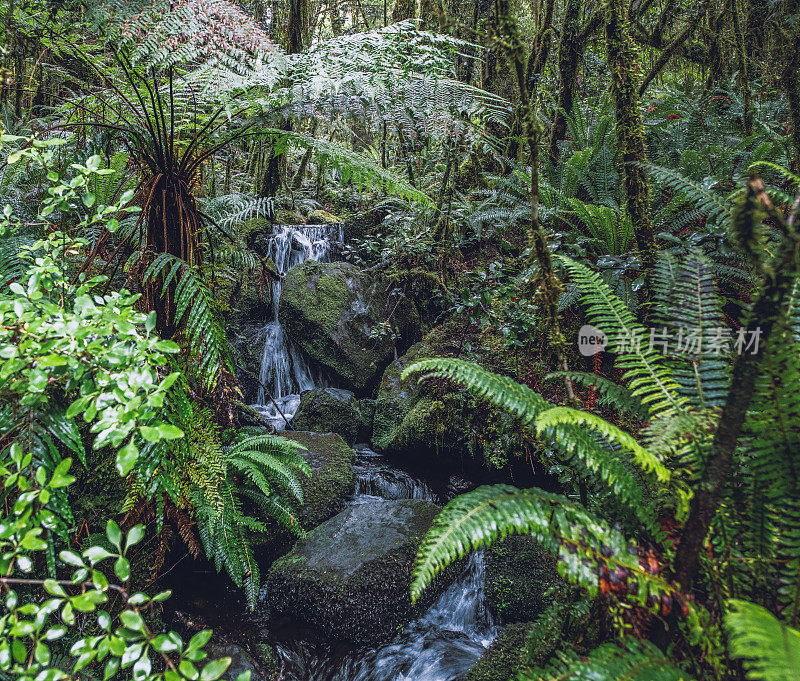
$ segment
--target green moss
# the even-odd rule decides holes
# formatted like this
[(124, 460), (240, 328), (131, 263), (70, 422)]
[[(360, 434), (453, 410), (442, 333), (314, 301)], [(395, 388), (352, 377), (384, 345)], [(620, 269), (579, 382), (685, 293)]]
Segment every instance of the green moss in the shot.
[(489, 606), (502, 622), (533, 621), (542, 611), (546, 604), (545, 592), (554, 584), (559, 581), (552, 556), (541, 548), (535, 540), (527, 536), (513, 535), (492, 546), (488, 554), (486, 582), (486, 595)]
[(344, 223), (343, 219), (324, 210), (319, 209), (309, 212), (308, 217), (309, 224), (333, 224)]
[(385, 337), (377, 337), (371, 332), (385, 317), (385, 292), (355, 267), (346, 263), (321, 263), (308, 261), (289, 271), (284, 282), (280, 304), (279, 317), (289, 336), (303, 348), (313, 360), (329, 369), (340, 384), (362, 395), (369, 392), (377, 375), (389, 362), (394, 354), (391, 340)]
[(360, 412), (359, 405), (352, 392), (338, 389), (326, 388), (305, 391), (302, 395), (299, 408), (295, 417), (292, 422), (294, 428), (301, 431), (309, 431), (320, 433), (334, 432), (341, 436), (348, 445), (353, 445), (360, 430), (362, 417)]
[(465, 681), (512, 681), (523, 667), (528, 656), (526, 650), (526, 641), (532, 626), (531, 623), (516, 623), (506, 626), (498, 637), (466, 675)]
[(274, 224), (285, 225), (302, 225), (307, 224), (307, 220), (300, 213), (283, 209), (279, 209), (275, 211), (274, 220)]
[(301, 480), (304, 496), (304, 503), (300, 514), (305, 528), (312, 528), (336, 514), (343, 506), (345, 498), (353, 491), (355, 478), (353, 466), (355, 459), (355, 452), (337, 435), (299, 432), (284, 433), (283, 437), (299, 443), (308, 449), (303, 454), (312, 469), (312, 476)]
[(439, 579), (426, 593), (424, 602), (411, 605), (409, 592), (410, 574), (418, 548), (439, 509), (432, 503), (416, 500), (398, 500), (351, 507), (317, 528), (296, 544), (292, 552), (273, 563), (267, 578), (267, 602), (275, 612), (289, 614), (332, 640), (345, 640), (361, 644), (370, 644), (390, 638), (396, 630), (422, 611), (442, 590), (447, 582)]

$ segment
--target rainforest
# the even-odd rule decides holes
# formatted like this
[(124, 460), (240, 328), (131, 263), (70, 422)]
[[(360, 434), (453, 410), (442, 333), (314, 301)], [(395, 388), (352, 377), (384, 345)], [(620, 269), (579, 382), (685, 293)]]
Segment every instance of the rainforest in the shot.
[(0, 0), (0, 681), (800, 681), (800, 0)]

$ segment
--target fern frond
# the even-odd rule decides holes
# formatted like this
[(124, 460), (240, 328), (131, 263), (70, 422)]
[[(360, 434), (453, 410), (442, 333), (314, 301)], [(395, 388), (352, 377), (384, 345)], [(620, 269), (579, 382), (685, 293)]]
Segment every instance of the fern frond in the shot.
[(732, 599), (728, 601), (729, 612), (725, 615), (725, 626), (727, 630), (731, 654), (734, 658), (742, 658), (749, 678), (758, 681), (800, 681), (800, 632), (782, 623), (763, 607), (742, 600)]
[(438, 358), (418, 361), (407, 367), (402, 374), (402, 379), (406, 380), (412, 374), (425, 372), (435, 376), (448, 378), (467, 387), (480, 397), (504, 409), (520, 419), (523, 424), (531, 424), (539, 413), (550, 405), (538, 393), (510, 378), (498, 375), (488, 371), (476, 364), (462, 360), (449, 358)]
[(658, 457), (645, 449), (631, 436), (599, 416), (567, 407), (555, 407), (544, 411), (536, 418), (535, 425), (537, 433), (541, 435), (547, 429), (559, 429), (563, 435), (564, 431), (574, 430), (578, 431), (583, 427), (587, 427), (601, 434), (631, 454), (633, 459), (644, 472), (653, 474), (659, 482), (665, 483), (669, 481), (671, 476), (670, 472)]
[(602, 550), (611, 551), (622, 562), (634, 567), (638, 563), (628, 551), (628, 545), (622, 534), (610, 528), (601, 520), (567, 498), (534, 488), (521, 490), (508, 485), (492, 485), (478, 488), (451, 501), (437, 517), (421, 544), (414, 569), (411, 587), (412, 600), (416, 600), (425, 588), (441, 570), (470, 551), (489, 544), (512, 533), (530, 534), (560, 558), (559, 569), (565, 577), (592, 590), (597, 590), (597, 572), (586, 568), (584, 560), (594, 565)]
[(628, 681), (692, 681), (692, 677), (681, 670), (652, 643), (628, 637), (619, 644), (612, 642), (602, 644), (590, 652), (586, 659), (574, 654), (568, 655), (561, 654), (560, 659), (543, 669), (525, 670), (519, 674), (519, 681)]
[(608, 350), (619, 353), (615, 364), (625, 370), (624, 379), (631, 389), (633, 395), (639, 398), (653, 416), (666, 412), (682, 409), (685, 401), (680, 395), (680, 389), (660, 356), (646, 342), (644, 328), (638, 324), (630, 311), (602, 280), (599, 275), (584, 265), (564, 256), (559, 256), (569, 273), (584, 293), (583, 302), (587, 305), (590, 322), (608, 336)]

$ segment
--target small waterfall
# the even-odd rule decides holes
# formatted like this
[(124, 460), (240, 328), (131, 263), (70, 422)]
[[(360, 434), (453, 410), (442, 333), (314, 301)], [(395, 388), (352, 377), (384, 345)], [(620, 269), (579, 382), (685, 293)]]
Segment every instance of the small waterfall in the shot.
[(351, 503), (365, 503), (378, 499), (417, 499), (431, 501), (437, 503), (441, 501), (438, 496), (427, 483), (414, 477), (406, 472), (398, 469), (387, 463), (383, 457), (366, 447), (356, 447), (355, 479), (355, 492)]
[[(272, 285), (272, 317), (263, 328), (264, 344), (259, 379), (261, 384), (258, 390), (256, 408), (280, 430), (286, 425), (276, 406), (290, 420), (299, 405), (301, 392), (324, 384), (322, 377), (314, 372), (302, 350), (289, 339), (278, 320), (278, 308), (283, 280), (273, 280)], [(268, 246), (268, 255), (274, 262), (282, 278), (293, 266), (309, 260), (325, 262), (328, 257), (332, 243), (343, 243), (343, 224), (301, 227), (289, 225), (275, 225)]]
[(403, 632), (388, 644), (379, 649), (354, 651), (343, 655), (320, 651), (307, 643), (294, 641), (278, 648), (283, 664), (282, 681), (460, 681), (497, 635), (497, 629), (484, 605), (485, 562), (483, 554), (479, 552), (471, 555), (463, 573), (439, 598), (423, 616), (407, 625)]

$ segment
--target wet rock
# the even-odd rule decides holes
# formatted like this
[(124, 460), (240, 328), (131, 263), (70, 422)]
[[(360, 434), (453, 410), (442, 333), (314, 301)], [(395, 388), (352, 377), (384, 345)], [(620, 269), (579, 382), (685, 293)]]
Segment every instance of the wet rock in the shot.
[(302, 431), (311, 431), (317, 433), (338, 433), (347, 444), (351, 446), (355, 443), (361, 421), (361, 415), (358, 401), (351, 391), (335, 388), (317, 388), (312, 390), (304, 391), (301, 395), (300, 405), (292, 422), (293, 427)]
[(279, 319), (290, 338), (300, 345), (311, 358), (329, 372), (336, 383), (361, 395), (368, 394), (395, 353), (390, 324), (384, 325), (387, 319), (387, 300), (377, 283), (354, 266), (346, 263), (323, 263), (308, 261), (289, 270), (284, 282), (279, 308)]
[[(315, 629), (330, 640), (340, 640), (367, 645), (388, 639), (404, 624), (421, 611), (424, 602), (412, 607), (409, 592), (412, 566), (419, 544), (438, 511), (438, 507), (428, 501), (408, 500), (383, 500), (351, 506), (314, 530), (305, 538), (298, 541), (292, 551), (274, 563), (266, 578), (265, 599), (274, 612), (289, 616)], [(435, 589), (430, 589), (429, 598), (435, 597)]]
[(560, 582), (552, 555), (544, 549), (531, 537), (523, 535), (511, 535), (502, 541), (494, 543), (487, 553), (486, 586), (486, 595), (488, 606), (502, 623), (532, 621), (542, 612), (548, 603), (545, 593), (550, 587)]
[(465, 681), (512, 681), (526, 664), (528, 655), (526, 646), (528, 635), (532, 627), (532, 623), (517, 623), (506, 626), (498, 637), (469, 671), (465, 677)]
[(282, 436), (303, 445), (307, 450), (301, 453), (311, 467), (312, 473), (310, 478), (301, 475), (301, 484), (304, 496), (304, 504), (300, 510), (300, 517), (304, 529), (312, 528), (341, 511), (348, 496), (354, 491), (354, 469), (355, 453), (342, 439), (339, 435), (332, 433), (323, 434), (311, 432), (294, 431), (282, 433)]

